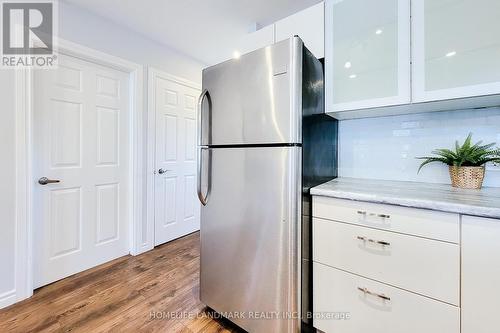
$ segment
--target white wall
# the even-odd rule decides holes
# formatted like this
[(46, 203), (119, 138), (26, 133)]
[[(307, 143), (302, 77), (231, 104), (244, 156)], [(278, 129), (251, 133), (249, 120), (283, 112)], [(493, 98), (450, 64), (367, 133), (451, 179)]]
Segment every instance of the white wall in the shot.
[[(346, 177), (438, 183), (450, 183), (447, 167), (441, 164), (431, 164), (423, 168), (418, 175), (417, 170), (420, 163), (415, 157), (428, 155), (434, 148), (453, 148), (455, 140), (463, 141), (469, 132), (473, 132), (473, 141), (483, 140), (484, 143), (496, 142), (500, 147), (500, 108), (443, 112), (341, 121), (339, 125), (339, 176)], [(484, 186), (500, 187), (500, 167), (490, 166), (487, 171)]]
[(1, 104), (0, 137), (0, 174), (2, 178), (0, 182), (0, 307), (3, 300), (8, 299), (10, 292), (15, 288), (14, 281), (15, 263), (14, 259), (15, 233), (15, 195), (16, 191), (15, 182), (15, 137), (14, 132), (15, 128), (14, 97), (14, 70), (0, 70), (0, 100)]
[(155, 42), (142, 35), (115, 24), (80, 7), (61, 1), (59, 2), (59, 34), (61, 38), (81, 44), (88, 47), (144, 65), (149, 65), (165, 71), (173, 75), (179, 76), (197, 83), (201, 83), (201, 71), (205, 65), (185, 55), (179, 53), (174, 50)]
[[(202, 64), (167, 47), (158, 44), (138, 34), (110, 22), (85, 10), (60, 1), (59, 12), (59, 35), (64, 39), (143, 65), (149, 65), (200, 84)], [(15, 161), (14, 74), (13, 70), (0, 70), (0, 101), (1, 105), (0, 138), (0, 174), (2, 178), (0, 182), (0, 308), (9, 304), (23, 296), (18, 294), (11, 295), (15, 285), (15, 252), (16, 248), (15, 239), (15, 199), (16, 191), (15, 176), (16, 168)]]

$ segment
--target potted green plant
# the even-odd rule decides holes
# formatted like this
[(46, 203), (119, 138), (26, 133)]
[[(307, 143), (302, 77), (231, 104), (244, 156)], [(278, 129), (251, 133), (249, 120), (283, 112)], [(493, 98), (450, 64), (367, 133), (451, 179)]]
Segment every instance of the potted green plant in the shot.
[(500, 149), (494, 147), (496, 143), (482, 145), (482, 140), (472, 145), (472, 133), (469, 134), (463, 144), (460, 146), (457, 140), (455, 146), (455, 151), (448, 149), (437, 149), (431, 152), (436, 156), (416, 157), (424, 160), (420, 166), (418, 172), (427, 164), (435, 162), (440, 162), (448, 165), (452, 186), (462, 188), (481, 189), (485, 173), (485, 164), (489, 162), (500, 163)]

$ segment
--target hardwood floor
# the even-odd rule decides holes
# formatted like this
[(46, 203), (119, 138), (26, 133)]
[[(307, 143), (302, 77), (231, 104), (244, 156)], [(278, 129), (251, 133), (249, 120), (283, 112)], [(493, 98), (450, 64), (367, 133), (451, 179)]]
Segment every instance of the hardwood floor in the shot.
[[(33, 297), (0, 311), (0, 332), (173, 332), (242, 332), (228, 321), (212, 319), (210, 311), (198, 300), (199, 286), (199, 233), (195, 233), (156, 248), (151, 251), (135, 257), (127, 256), (75, 275), (36, 290)], [(176, 313), (175, 318), (169, 317), (171, 312)]]

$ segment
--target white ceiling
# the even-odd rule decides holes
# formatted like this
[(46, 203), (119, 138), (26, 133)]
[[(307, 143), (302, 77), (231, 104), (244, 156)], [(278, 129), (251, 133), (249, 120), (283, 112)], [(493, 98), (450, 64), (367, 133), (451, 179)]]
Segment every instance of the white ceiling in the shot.
[(66, 0), (66, 1), (87, 9), (116, 23), (127, 27), (165, 45), (169, 46), (206, 64), (212, 64), (221, 58), (221, 54), (232, 54), (232, 45), (251, 29), (252, 25), (264, 26), (322, 1), (320, 0), (140, 0)]

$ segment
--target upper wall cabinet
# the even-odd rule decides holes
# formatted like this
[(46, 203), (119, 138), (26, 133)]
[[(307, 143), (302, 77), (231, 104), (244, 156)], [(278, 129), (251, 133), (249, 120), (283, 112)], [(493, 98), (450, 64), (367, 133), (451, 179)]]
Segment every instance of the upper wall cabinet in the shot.
[(237, 52), (243, 54), (251, 52), (274, 43), (274, 30), (272, 26), (268, 26), (261, 29), (251, 33), (249, 33), (242, 37), (239, 41), (236, 47)]
[(321, 3), (306, 9), (279, 21), (275, 23), (275, 28), (276, 42), (286, 39), (295, 35), (297, 35), (303, 40), (306, 47), (318, 58), (324, 58), (324, 5), (322, 1)]
[(413, 27), (413, 102), (431, 101), (494, 94), (500, 93), (500, 0), (412, 0)]
[(306, 47), (318, 58), (324, 58), (324, 2), (320, 3), (308, 8), (268, 26), (262, 28), (254, 32), (246, 34), (233, 44), (235, 54), (226, 54), (221, 61), (229, 59), (239, 54), (244, 54), (289, 38), (297, 34), (303, 40)]
[(384, 116), (400, 114), (496, 106), (500, 105), (500, 0), (327, 0), (325, 10), (326, 111), (337, 119)]
[(326, 93), (327, 112), (333, 112), (377, 107), (410, 103), (410, 0), (328, 0), (325, 5)]

